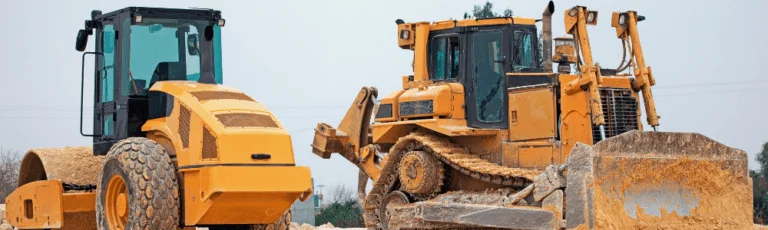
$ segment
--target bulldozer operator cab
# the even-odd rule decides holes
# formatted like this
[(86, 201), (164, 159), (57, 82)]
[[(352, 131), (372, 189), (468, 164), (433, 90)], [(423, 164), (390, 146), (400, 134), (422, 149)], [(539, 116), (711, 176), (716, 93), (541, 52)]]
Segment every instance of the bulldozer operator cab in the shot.
[[(506, 17), (500, 18), (472, 19), (456, 21), (452, 20), (425, 24), (429, 28), (426, 46), (426, 67), (428, 79), (422, 79), (434, 83), (459, 83), (464, 86), (465, 94), (467, 122), (469, 127), (499, 129), (508, 127), (506, 106), (507, 102), (507, 88), (525, 84), (536, 84), (539, 79), (523, 78), (507, 79), (507, 73), (520, 73), (543, 72), (535, 21), (528, 18)], [(398, 23), (401, 31), (410, 31), (400, 33), (400, 47), (406, 49), (414, 49), (417, 44), (410, 32), (421, 23), (403, 23), (399, 19)], [(418, 38), (424, 34), (416, 32)]]
[(95, 57), (95, 84), (93, 133), (83, 134), (81, 118), (81, 135), (92, 136), (94, 143), (94, 153), (98, 155), (105, 154), (114, 143), (128, 137), (144, 136), (140, 128), (147, 119), (163, 117), (172, 110), (172, 99), (167, 98), (166, 94), (148, 91), (158, 81), (191, 81), (209, 84), (222, 84), (221, 29), (225, 22), (219, 11), (204, 9), (173, 9), (130, 7), (102, 15), (100, 11), (93, 11), (91, 20), (85, 21), (85, 28), (79, 31), (75, 47), (79, 51), (85, 50), (89, 35), (95, 35), (95, 52), (84, 52), (83, 63), (87, 54)]

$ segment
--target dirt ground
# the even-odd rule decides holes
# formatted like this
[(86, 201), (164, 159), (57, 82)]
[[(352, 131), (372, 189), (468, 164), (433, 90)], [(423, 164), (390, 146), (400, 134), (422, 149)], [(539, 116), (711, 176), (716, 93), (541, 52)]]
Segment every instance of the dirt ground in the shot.
[[(336, 229), (359, 230), (363, 230), (366, 228), (337, 228), (333, 226), (333, 225), (329, 223), (318, 226), (311, 226), (307, 224), (301, 225), (296, 223), (292, 223), (290, 227), (291, 230), (313, 230)], [(13, 227), (5, 221), (5, 205), (0, 203), (0, 230), (13, 230)], [(755, 224), (753, 230), (768, 230), (768, 226), (759, 225)], [(204, 228), (197, 228), (200, 229), (206, 229)]]
[(331, 223), (327, 223), (319, 226), (312, 226), (307, 224), (299, 225), (296, 223), (292, 223), (290, 227), (291, 230), (311, 230), (332, 229), (338, 229), (359, 230), (363, 230), (366, 228), (338, 228), (334, 227)]
[[(315, 230), (334, 229), (338, 229), (359, 230), (363, 230), (366, 228), (337, 228), (333, 226), (333, 225), (329, 223), (318, 226), (311, 226), (307, 224), (301, 225), (293, 222), (290, 226), (290, 230)], [(5, 205), (0, 203), (0, 230), (12, 230), (14, 229), (11, 225), (6, 222), (5, 217)], [(197, 228), (203, 230), (208, 228)], [(764, 229), (768, 230), (768, 228)]]

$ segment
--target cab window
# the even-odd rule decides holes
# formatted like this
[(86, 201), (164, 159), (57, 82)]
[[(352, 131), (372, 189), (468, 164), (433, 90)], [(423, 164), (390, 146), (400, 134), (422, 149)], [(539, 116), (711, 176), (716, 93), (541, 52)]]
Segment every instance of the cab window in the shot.
[(534, 37), (532, 33), (527, 31), (515, 31), (514, 36), (514, 41), (513, 48), (514, 46), (513, 70), (515, 72), (527, 69), (535, 68), (535, 56), (534, 54), (535, 50), (534, 41)]
[(448, 79), (454, 79), (458, 76), (460, 55), (459, 38), (455, 36), (434, 37), (430, 43), (430, 66), (429, 70), (430, 74), (430, 79), (434, 81), (440, 81)]
[(109, 24), (104, 26), (102, 34), (102, 45), (101, 50), (104, 55), (101, 64), (99, 73), (100, 77), (99, 81), (100, 83), (100, 93), (99, 102), (111, 102), (114, 100), (115, 60), (115, 52), (116, 33), (113, 24)]

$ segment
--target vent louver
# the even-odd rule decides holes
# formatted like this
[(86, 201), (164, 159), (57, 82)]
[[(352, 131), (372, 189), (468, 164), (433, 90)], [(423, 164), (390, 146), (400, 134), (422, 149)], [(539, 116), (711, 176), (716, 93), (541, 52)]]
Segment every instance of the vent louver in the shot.
[(184, 148), (188, 148), (189, 144), (190, 120), (191, 113), (192, 112), (184, 106), (180, 106), (179, 124), (178, 131), (179, 134), (181, 138), (182, 142)]

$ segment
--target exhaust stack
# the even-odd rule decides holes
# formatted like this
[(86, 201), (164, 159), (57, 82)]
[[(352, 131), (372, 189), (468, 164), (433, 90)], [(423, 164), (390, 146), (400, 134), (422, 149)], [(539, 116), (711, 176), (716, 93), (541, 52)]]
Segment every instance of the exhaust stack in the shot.
[(542, 43), (543, 49), (543, 66), (544, 70), (551, 73), (553, 69), (552, 64), (552, 36), (551, 25), (552, 27), (551, 18), (552, 13), (555, 11), (555, 6), (553, 1), (550, 1), (542, 14), (542, 37), (543, 45)]

